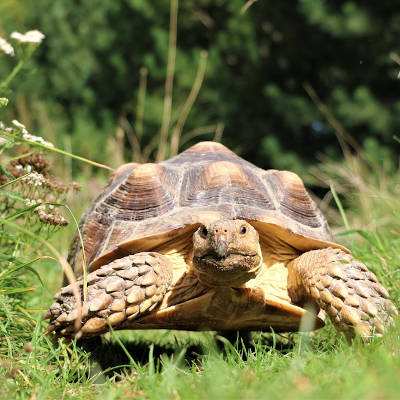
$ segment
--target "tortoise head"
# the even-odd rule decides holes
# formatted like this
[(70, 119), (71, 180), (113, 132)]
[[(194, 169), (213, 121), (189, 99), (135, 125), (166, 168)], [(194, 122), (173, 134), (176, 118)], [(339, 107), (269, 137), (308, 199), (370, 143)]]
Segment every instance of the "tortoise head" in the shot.
[(237, 287), (256, 276), (262, 263), (262, 255), (259, 240), (259, 235), (253, 226), (243, 220), (220, 220), (207, 225), (203, 225), (194, 233), (193, 240), (193, 265), (196, 273), (200, 281), (205, 284), (211, 286), (218, 286)]

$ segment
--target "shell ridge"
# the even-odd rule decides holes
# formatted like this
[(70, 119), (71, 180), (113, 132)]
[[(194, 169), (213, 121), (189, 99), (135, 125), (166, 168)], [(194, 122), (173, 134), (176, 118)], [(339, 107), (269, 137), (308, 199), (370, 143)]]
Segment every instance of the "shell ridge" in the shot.
[(102, 254), (105, 250), (106, 249), (110, 239), (114, 230), (115, 229), (113, 229), (116, 223), (116, 221), (114, 220), (111, 225), (108, 231), (107, 235), (104, 240), (103, 244), (98, 251), (95, 258), (100, 254)]
[[(226, 177), (228, 179), (226, 183), (229, 188), (227, 191), (228, 192), (230, 196), (232, 201), (230, 202), (228, 202), (233, 204), (232, 187), (233, 189), (232, 180), (232, 179), (230, 175), (228, 173)], [(219, 196), (218, 204), (222, 204), (223, 202), (223, 189), (221, 186), (219, 192), (218, 198)]]
[[(265, 189), (269, 196), (269, 197), (271, 200), (275, 209), (278, 210), (280, 205), (277, 201), (276, 197), (274, 193), (271, 193), (270, 189), (266, 183), (262, 180), (263, 186), (264, 184)], [(265, 176), (266, 180), (267, 179), (269, 174), (270, 174), (270, 171), (266, 171)]]

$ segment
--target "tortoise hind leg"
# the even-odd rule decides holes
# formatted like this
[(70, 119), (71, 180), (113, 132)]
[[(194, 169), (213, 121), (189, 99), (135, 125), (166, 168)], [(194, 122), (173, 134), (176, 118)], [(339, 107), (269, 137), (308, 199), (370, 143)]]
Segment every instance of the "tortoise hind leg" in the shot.
[(110, 326), (117, 329), (125, 322), (136, 318), (151, 310), (160, 303), (172, 280), (172, 268), (167, 257), (155, 252), (148, 253), (143, 252), (121, 258), (103, 266), (88, 275), (87, 296), (87, 301), (83, 304), (83, 278), (77, 281), (82, 301), (82, 310), (80, 316), (76, 303), (71, 284), (65, 287), (56, 295), (56, 301), (50, 308), (46, 316), (50, 320), (49, 331), (54, 331), (57, 335), (77, 338), (95, 336), (108, 331)]
[(388, 293), (377, 280), (375, 275), (367, 269), (365, 265), (340, 249), (328, 249), (308, 251), (288, 264), (288, 291), (293, 303), (301, 303), (312, 302), (326, 312), (337, 329), (343, 332), (349, 339), (357, 333), (366, 340), (375, 334), (382, 334), (387, 326), (392, 322), (392, 317), (397, 314), (397, 310), (388, 297)]

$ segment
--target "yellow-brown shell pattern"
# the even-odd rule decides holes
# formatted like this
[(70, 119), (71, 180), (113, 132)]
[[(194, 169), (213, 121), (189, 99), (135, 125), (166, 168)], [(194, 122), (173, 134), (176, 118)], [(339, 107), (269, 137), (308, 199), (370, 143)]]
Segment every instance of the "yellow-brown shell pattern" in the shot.
[[(187, 226), (222, 218), (242, 219), (280, 226), (292, 234), (328, 242), (331, 238), (325, 218), (307, 192), (301, 179), (293, 172), (261, 169), (246, 161), (221, 144), (212, 142), (201, 142), (173, 158), (160, 163), (142, 165), (133, 163), (122, 166), (115, 172), (109, 184), (82, 218), (80, 226), (83, 238), (87, 263), (91, 263), (101, 254), (112, 252), (117, 256), (119, 244), (128, 240), (139, 239), (158, 234), (166, 234)], [(69, 260), (76, 270), (76, 264), (81, 262), (82, 256), (78, 238), (72, 244)]]

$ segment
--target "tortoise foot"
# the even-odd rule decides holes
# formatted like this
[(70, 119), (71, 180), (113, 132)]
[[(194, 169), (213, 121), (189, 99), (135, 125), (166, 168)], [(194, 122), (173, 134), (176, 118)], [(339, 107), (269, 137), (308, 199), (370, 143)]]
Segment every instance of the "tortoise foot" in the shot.
[(77, 281), (77, 285), (82, 306), (77, 305), (74, 287), (70, 285), (63, 288), (55, 297), (55, 302), (50, 308), (45, 317), (51, 320), (47, 331), (54, 332), (59, 336), (73, 337), (77, 338), (95, 336), (106, 332), (111, 328), (118, 329), (127, 321), (134, 319), (152, 310), (160, 303), (168, 288), (172, 278), (171, 267), (167, 258), (160, 254), (152, 252), (147, 253), (143, 252), (121, 258), (103, 266), (88, 275), (87, 279), (86, 296), (83, 295), (84, 285), (82, 278)]
[(365, 265), (348, 254), (340, 250), (327, 248), (329, 249), (311, 251), (304, 254), (293, 261), (289, 266), (289, 292), (294, 300), (313, 301), (326, 312), (337, 329), (343, 332), (348, 338), (352, 338), (357, 334), (367, 341), (371, 337), (381, 335), (393, 321), (393, 317), (397, 315), (397, 311), (386, 290), (378, 281), (375, 275), (367, 269)]

